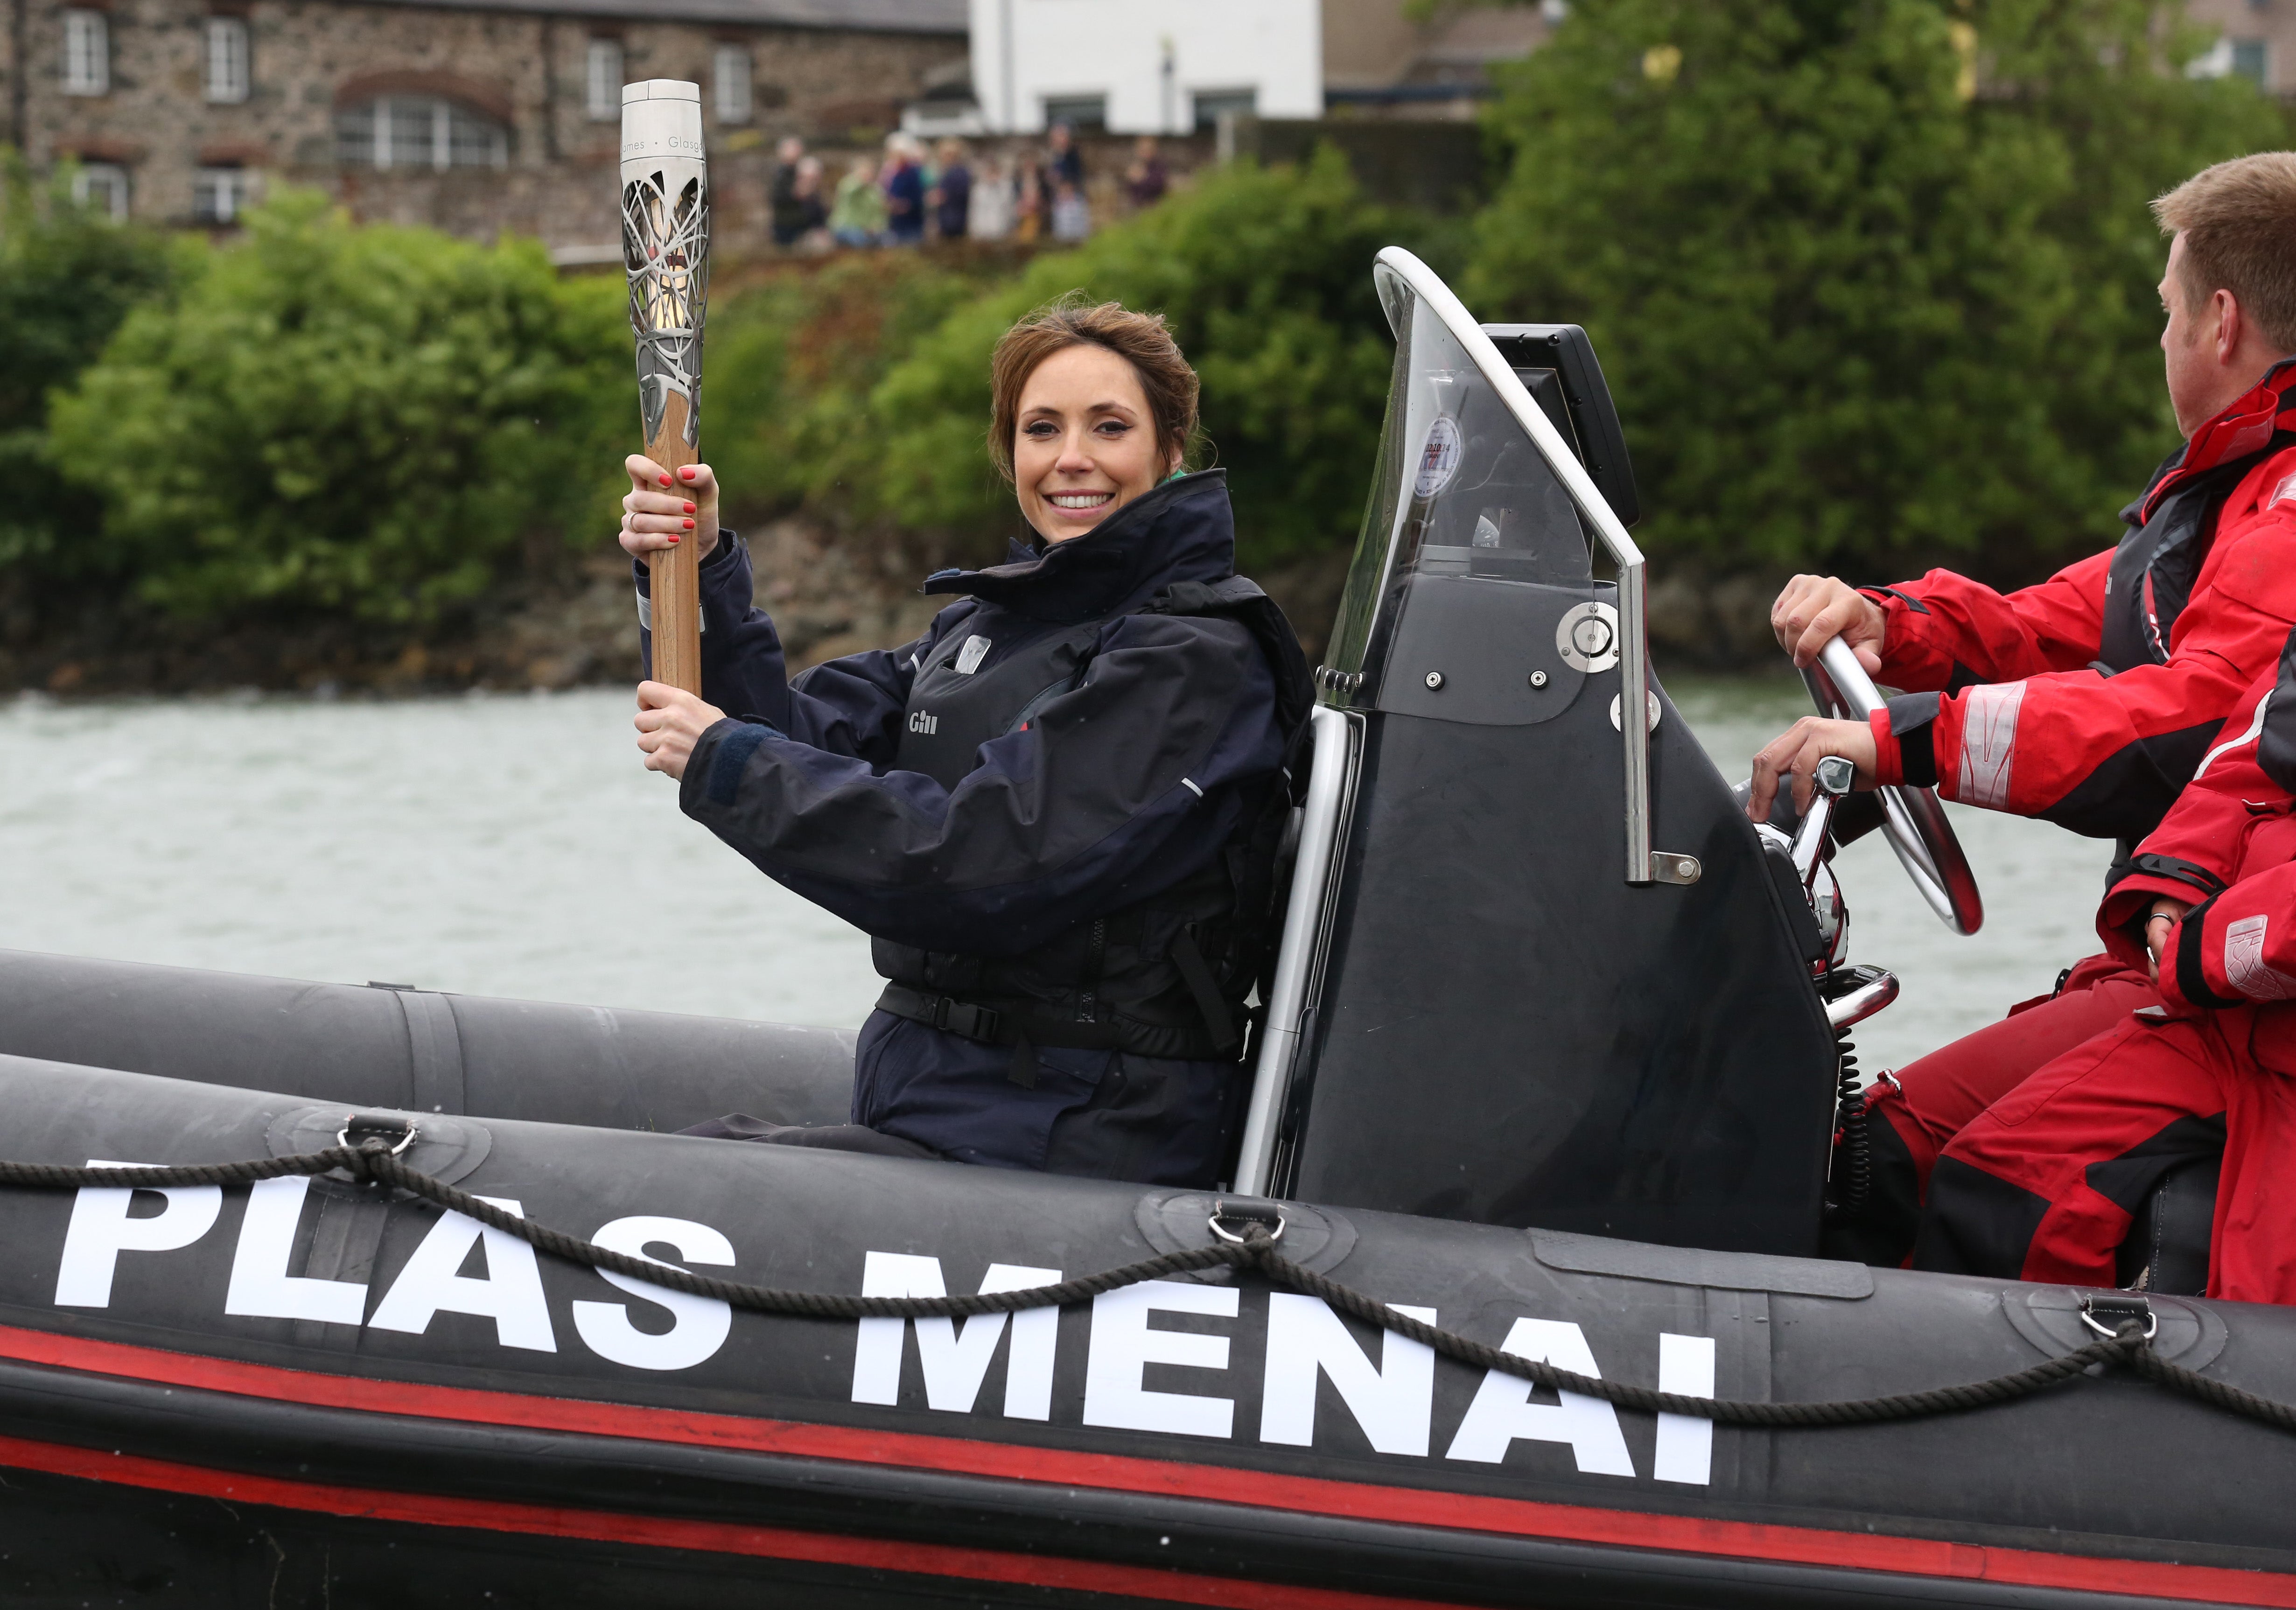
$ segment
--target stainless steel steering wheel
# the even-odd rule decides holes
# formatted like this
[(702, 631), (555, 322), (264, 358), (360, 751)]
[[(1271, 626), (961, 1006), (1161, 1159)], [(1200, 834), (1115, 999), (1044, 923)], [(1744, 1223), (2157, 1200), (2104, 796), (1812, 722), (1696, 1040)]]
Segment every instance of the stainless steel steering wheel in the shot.
[[(1958, 934), (1974, 934), (1983, 924), (1983, 904), (1973, 874), (1933, 788), (1898, 785), (1878, 789), (1887, 840), (1912, 882), (1938, 916)], [(1821, 716), (1864, 720), (1884, 702), (1850, 648), (1838, 637), (1826, 644), (1816, 664), (1801, 672)]]

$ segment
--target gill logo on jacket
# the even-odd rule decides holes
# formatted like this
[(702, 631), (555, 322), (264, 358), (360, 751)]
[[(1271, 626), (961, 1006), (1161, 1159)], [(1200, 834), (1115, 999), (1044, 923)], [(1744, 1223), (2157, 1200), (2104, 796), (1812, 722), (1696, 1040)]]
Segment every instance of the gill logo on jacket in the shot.
[[(1246, 1294), (1234, 1286), (1151, 1280), (1095, 1297), (1086, 1332), (1081, 1407), (1056, 1416), (1088, 1426), (1306, 1448), (1340, 1434), (1318, 1409), (1335, 1404), (1377, 1453), (1497, 1466), (1518, 1441), (1567, 1445), (1580, 1473), (1638, 1476), (1615, 1409), (1599, 1400), (1563, 1392), (1554, 1403), (1533, 1402), (1530, 1382), (1490, 1370), (1444, 1441), (1435, 1437), (1435, 1354), (1425, 1345), (1386, 1331), (1367, 1349), (1322, 1299), (1280, 1292), (1266, 1293), (1266, 1336), (1256, 1419), (1241, 1398), (1249, 1376), (1184, 1392), (1147, 1384), (1149, 1367), (1182, 1367), (1204, 1376), (1232, 1370), (1234, 1338), (1211, 1329), (1173, 1330), (1151, 1323), (1155, 1316), (1193, 1316), (1199, 1323), (1239, 1320)], [(298, 1175), (250, 1187), (223, 1301), (227, 1317), (303, 1320), (422, 1336), (440, 1312), (491, 1318), (497, 1346), (555, 1354), (561, 1341), (533, 1246), (455, 1212), (442, 1212), (387, 1286), (289, 1273), (311, 1181)], [(852, 1402), (899, 1407), (911, 1342), (928, 1411), (1051, 1422), (1062, 1329), (1060, 1310), (1042, 1309), (966, 1318), (857, 1320), (849, 1395)], [(77, 1195), (60, 1258), (53, 1302), (61, 1308), (108, 1309), (122, 1255), (178, 1253), (201, 1242), (221, 1216), (221, 1187), (160, 1187), (161, 1212), (131, 1218), (129, 1189), (85, 1187)], [(566, 1311), (581, 1345), (608, 1362), (650, 1371), (689, 1370), (716, 1357), (730, 1336), (733, 1315), (725, 1302), (670, 1291), (617, 1272), (592, 1271), (610, 1286), (652, 1307), (636, 1325), (627, 1302), (574, 1300)], [(636, 1214), (611, 1220), (589, 1237), (600, 1245), (656, 1262), (647, 1249), (667, 1247), (687, 1263), (731, 1268), (736, 1254), (725, 1234), (694, 1220)], [(1712, 1422), (1661, 1413), (1648, 1474), (1660, 1482), (1710, 1483)], [(1602, 1372), (1580, 1326), (1566, 1320), (1513, 1318), (1503, 1351), (1599, 1379)], [(947, 1293), (939, 1258), (868, 1250), (863, 1268), (862, 1295), (938, 1297)], [(1660, 1334), (1659, 1390), (1708, 1398), (1715, 1392), (1716, 1343), (1712, 1337)], [(991, 1263), (978, 1289), (995, 1293), (1057, 1283), (1063, 1272), (1034, 1265)], [(1002, 1401), (980, 1401), (1001, 1343), (1004, 1360)], [(1436, 1309), (1396, 1303), (1395, 1311), (1439, 1324)], [(518, 1201), (480, 1198), (522, 1218)], [(463, 1273), (478, 1253), (483, 1275)], [(92, 1159), (94, 1167), (141, 1166)]]
[(939, 719), (922, 709), (911, 711), (907, 718), (907, 728), (911, 733), (930, 735), (937, 733)]

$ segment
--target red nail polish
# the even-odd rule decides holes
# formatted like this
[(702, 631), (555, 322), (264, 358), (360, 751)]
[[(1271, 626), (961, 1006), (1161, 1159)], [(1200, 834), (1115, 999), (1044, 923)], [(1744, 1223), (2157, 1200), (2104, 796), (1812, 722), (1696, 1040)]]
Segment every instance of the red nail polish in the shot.
[(666, 539), (667, 543), (671, 546), (676, 546), (683, 539), (676, 536), (668, 536)]
[(672, 483), (668, 476), (665, 475), (660, 478), (660, 484), (665, 488), (669, 487)]
[(690, 530), (694, 529), (696, 523), (691, 519), (686, 519), (682, 522), (684, 529)]
[(697, 512), (696, 505), (692, 502), (685, 502), (683, 506), (683, 513), (691, 515)]
[(696, 471), (691, 467), (685, 467), (680, 470), (679, 473), (682, 478), (689, 481), (695, 478)]

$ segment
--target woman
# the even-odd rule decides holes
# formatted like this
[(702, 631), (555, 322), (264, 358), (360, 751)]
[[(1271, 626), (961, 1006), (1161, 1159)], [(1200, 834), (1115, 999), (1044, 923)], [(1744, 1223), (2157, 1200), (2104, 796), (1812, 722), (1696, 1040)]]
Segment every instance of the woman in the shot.
[(882, 242), (888, 221), (884, 193), (879, 185), (876, 164), (865, 157), (857, 160), (838, 184), (828, 220), (831, 235), (837, 244), (851, 248), (876, 246)]
[(703, 697), (645, 682), (636, 721), (647, 765), (681, 780), (681, 806), (771, 876), (871, 932), (876, 966), (890, 982), (858, 1039), (851, 1125), (808, 1130), (734, 1115), (698, 1132), (1202, 1187), (1220, 1179), (1242, 1088), (1243, 1006), (1271, 941), (1275, 851), (1291, 802), (1285, 759), (1312, 698), (1297, 640), (1259, 589), (1233, 574), (1233, 531), (1223, 472), (1183, 472), (1196, 420), (1197, 381), (1159, 317), (1064, 301), (1021, 320), (992, 358), (991, 456), (1014, 489), (1029, 535), (998, 567), (936, 572), (924, 591), (960, 596), (915, 643), (816, 666), (791, 685), (773, 623), (753, 607), (747, 550), (717, 525), (718, 490), (707, 465), (668, 474), (634, 456), (621, 542), (635, 557), (688, 539), (702, 544)]

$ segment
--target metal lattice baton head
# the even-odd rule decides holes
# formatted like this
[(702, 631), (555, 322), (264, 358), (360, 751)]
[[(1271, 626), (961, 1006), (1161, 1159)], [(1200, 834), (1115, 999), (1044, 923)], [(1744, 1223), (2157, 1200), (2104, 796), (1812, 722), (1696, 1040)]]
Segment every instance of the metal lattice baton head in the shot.
[[(623, 239), (644, 424), (650, 455), (663, 464), (692, 463), (698, 445), (698, 414), (708, 273), (709, 202), (698, 85), (688, 82), (657, 79), (625, 85), (622, 91), (621, 197)], [(684, 443), (684, 453), (666, 457), (673, 441)]]

